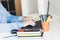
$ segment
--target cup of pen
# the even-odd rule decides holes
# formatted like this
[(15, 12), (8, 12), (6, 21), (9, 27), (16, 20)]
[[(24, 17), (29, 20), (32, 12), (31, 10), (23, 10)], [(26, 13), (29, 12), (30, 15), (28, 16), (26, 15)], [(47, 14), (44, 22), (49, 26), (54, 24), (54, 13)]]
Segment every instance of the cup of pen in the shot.
[(44, 32), (48, 32), (49, 30), (49, 22), (42, 22), (42, 31)]
[(42, 21), (42, 31), (44, 32), (48, 32), (49, 31), (49, 27), (51, 18), (51, 16), (46, 17), (46, 15), (42, 15), (44, 16), (41, 21)]

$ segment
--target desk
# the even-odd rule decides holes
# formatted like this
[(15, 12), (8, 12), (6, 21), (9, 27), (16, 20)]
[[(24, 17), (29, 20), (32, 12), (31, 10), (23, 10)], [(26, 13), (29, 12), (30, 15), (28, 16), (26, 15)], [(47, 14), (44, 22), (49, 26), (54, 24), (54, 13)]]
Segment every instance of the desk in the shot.
[(11, 35), (13, 34), (11, 34), (7, 32), (8, 33), (1, 34), (0, 37), (1, 35), (0, 39), (3, 40), (29, 40), (27, 39), (32, 40), (40, 40), (41, 39), (42, 40), (43, 37), (17, 37), (17, 36), (5, 38), (4, 37)]

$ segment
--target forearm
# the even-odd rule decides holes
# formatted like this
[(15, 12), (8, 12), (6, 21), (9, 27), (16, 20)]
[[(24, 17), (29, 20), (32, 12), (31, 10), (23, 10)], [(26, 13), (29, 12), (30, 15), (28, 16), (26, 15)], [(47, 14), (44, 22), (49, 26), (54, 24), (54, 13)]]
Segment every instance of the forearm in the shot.
[(12, 29), (18, 29), (24, 26), (23, 22), (19, 23), (6, 23), (0, 24), (1, 27), (0, 28), (1, 31), (0, 32), (1, 33), (11, 32)]
[(17, 22), (9, 24), (11, 25), (11, 30), (14, 29), (18, 29), (24, 26), (23, 22)]
[(22, 16), (17, 16), (11, 15), (7, 17), (7, 23), (19, 22), (21, 22), (23, 18)]
[(19, 22), (23, 21), (23, 17), (21, 16), (14, 16), (11, 22)]

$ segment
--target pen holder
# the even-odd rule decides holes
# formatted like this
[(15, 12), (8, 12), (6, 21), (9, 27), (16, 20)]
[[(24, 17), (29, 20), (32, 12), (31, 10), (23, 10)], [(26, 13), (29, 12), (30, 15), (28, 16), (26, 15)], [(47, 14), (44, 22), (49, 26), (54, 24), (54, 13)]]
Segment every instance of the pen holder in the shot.
[(44, 32), (48, 32), (49, 30), (49, 23), (51, 22), (42, 22), (42, 31)]

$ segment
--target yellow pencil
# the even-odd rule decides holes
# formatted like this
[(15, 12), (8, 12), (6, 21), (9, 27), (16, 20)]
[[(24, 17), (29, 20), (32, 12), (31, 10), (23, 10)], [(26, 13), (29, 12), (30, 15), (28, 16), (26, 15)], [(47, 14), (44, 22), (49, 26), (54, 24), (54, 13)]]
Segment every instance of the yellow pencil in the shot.
[(51, 21), (51, 16), (48, 16), (47, 20), (45, 21), (47, 22)]

